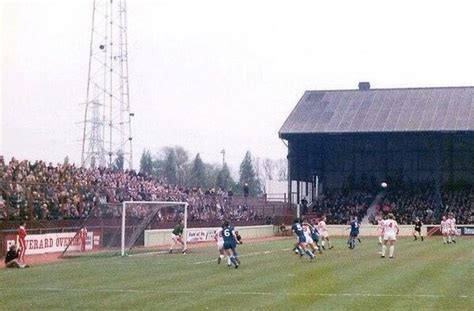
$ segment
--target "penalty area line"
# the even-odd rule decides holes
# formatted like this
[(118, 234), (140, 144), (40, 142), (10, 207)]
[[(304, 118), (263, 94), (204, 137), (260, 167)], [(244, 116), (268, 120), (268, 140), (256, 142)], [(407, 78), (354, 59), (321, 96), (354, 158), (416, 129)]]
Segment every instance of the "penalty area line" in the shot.
[(398, 298), (409, 298), (413, 299), (428, 298), (447, 298), (470, 299), (474, 299), (474, 296), (462, 295), (455, 296), (432, 294), (382, 294), (360, 293), (311, 293), (289, 292), (265, 292), (231, 291), (206, 291), (184, 290), (145, 289), (124, 289), (102, 288), (56, 288), (52, 287), (30, 288), (26, 287), (16, 288), (9, 287), (7, 288), (0, 288), (1, 291), (28, 291), (51, 292), (92, 292), (115, 293), (145, 293), (168, 294), (188, 294), (211, 295), (222, 295), (237, 296), (241, 295), (252, 296), (279, 296), (284, 295), (288, 296), (311, 297), (358, 297), (381, 298), (387, 297)]

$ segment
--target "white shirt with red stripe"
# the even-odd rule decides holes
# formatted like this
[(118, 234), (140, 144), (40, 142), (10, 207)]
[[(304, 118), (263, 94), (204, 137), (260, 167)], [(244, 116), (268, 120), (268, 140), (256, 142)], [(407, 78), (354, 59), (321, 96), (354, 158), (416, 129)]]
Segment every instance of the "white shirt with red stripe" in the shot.
[(442, 220), (440, 225), (442, 233), (447, 233), (449, 230), (450, 225), (448, 221), (449, 220)]
[(383, 233), (383, 225), (384, 221), (385, 220), (382, 219), (378, 220), (377, 229), (377, 233), (378, 235), (382, 235)]
[(308, 224), (303, 224), (302, 226), (304, 234), (306, 238), (311, 237), (311, 232), (309, 227)]
[(383, 221), (383, 230), (384, 234), (398, 234), (398, 225), (396, 221), (392, 219), (388, 219)]
[(449, 231), (453, 234), (457, 233), (456, 232), (456, 222), (455, 218), (448, 218), (447, 223), (448, 221), (449, 227)]
[(326, 237), (328, 237), (328, 233), (325, 221), (320, 221), (318, 224), (318, 230), (321, 236), (325, 238)]

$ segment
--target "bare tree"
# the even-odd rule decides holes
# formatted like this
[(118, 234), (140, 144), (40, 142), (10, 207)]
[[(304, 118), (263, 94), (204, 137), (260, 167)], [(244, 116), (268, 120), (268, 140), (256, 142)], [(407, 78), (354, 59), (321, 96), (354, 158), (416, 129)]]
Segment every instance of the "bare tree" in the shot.
[(265, 179), (268, 180), (273, 180), (274, 172), (274, 170), (276, 166), (273, 160), (268, 158), (265, 158), (262, 163), (263, 169), (265, 175)]
[(279, 159), (275, 161), (275, 168), (277, 175), (278, 182), (279, 181), (284, 181), (288, 180), (288, 175), (287, 160), (285, 159)]
[(183, 147), (179, 146), (175, 146), (174, 149), (175, 154), (176, 158), (176, 162), (178, 182), (179, 185), (184, 185), (186, 180), (186, 162), (187, 164), (189, 158), (188, 153)]

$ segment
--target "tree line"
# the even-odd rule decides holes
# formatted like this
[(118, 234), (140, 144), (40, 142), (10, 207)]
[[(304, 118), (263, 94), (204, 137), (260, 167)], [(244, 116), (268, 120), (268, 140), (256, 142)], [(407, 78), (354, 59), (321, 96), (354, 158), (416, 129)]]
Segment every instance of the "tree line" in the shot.
[(220, 165), (205, 163), (198, 152), (193, 159), (190, 159), (189, 152), (180, 146), (163, 147), (158, 154), (153, 156), (150, 150), (144, 150), (141, 156), (140, 163), (140, 172), (157, 178), (163, 180), (167, 183), (192, 188), (194, 187), (204, 189), (221, 188), (227, 191), (231, 191), (235, 194), (241, 195), (244, 191), (244, 185), (247, 184), (248, 190), (250, 196), (256, 196), (262, 194), (265, 190), (265, 181), (274, 179), (277, 180), (286, 180), (286, 160), (282, 159), (278, 160), (253, 158), (250, 151), (247, 151), (239, 167), (239, 180), (235, 181), (232, 177), (227, 163)]

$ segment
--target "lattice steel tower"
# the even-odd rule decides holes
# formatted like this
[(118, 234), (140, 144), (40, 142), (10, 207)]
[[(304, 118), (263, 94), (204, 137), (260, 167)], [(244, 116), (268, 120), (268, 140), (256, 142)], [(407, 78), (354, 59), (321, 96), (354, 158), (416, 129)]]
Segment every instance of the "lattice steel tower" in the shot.
[(124, 168), (132, 168), (132, 150), (131, 119), (134, 115), (130, 110), (128, 67), (126, 0), (94, 0), (93, 5), (87, 87), (84, 117), (83, 130), (81, 163), (83, 167), (111, 166), (119, 155), (123, 155), (124, 163)]

